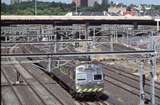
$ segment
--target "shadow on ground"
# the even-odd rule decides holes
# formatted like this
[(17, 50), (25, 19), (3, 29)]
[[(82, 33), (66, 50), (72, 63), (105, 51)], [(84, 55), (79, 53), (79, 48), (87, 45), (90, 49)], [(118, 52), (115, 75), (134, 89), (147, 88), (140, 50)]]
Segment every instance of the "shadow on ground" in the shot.
[(82, 98), (76, 98), (77, 101), (85, 102), (89, 102), (100, 101), (105, 101), (110, 97), (108, 95), (104, 94), (100, 95), (102, 96), (86, 96)]

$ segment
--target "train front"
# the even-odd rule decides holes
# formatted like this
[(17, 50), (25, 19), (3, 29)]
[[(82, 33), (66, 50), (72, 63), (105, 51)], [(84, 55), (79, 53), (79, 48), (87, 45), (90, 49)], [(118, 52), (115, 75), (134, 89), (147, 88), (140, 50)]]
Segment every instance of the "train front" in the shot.
[(90, 95), (99, 95), (103, 92), (104, 86), (104, 82), (103, 77), (104, 79), (103, 71), (101, 66), (97, 64), (83, 64), (76, 67), (76, 79), (75, 77), (76, 81), (75, 79), (76, 84), (75, 82), (76, 94), (78, 94), (79, 96)]

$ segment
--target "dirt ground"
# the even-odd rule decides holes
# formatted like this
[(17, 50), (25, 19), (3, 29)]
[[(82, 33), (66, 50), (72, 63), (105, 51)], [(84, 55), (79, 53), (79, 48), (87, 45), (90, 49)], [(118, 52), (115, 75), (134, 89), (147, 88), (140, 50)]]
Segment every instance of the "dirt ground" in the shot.
[[(128, 70), (128, 71), (136, 75), (139, 75), (139, 69), (140, 67), (139, 60), (135, 61), (131, 60), (126, 60), (122, 61), (122, 60), (117, 61), (119, 60), (112, 61), (113, 59), (117, 59), (121, 58), (120, 59), (124, 57), (124, 58), (128, 58), (123, 56), (108, 55), (110, 56), (106, 55), (97, 55), (93, 56), (90, 56), (96, 58), (96, 60), (100, 60), (98, 61), (106, 59), (105, 63), (106, 62), (112, 64), (121, 66), (129, 69)], [(144, 67), (145, 73), (147, 78), (150, 78), (150, 72), (151, 68), (149, 63), (147, 61), (144, 65)], [(82, 52), (87, 51), (87, 45), (83, 43), (80, 44), (81, 47), (76, 49), (78, 51)], [(157, 68), (156, 66), (157, 72), (157, 81), (160, 81), (160, 62), (157, 62)], [(91, 51), (95, 51), (98, 52), (101, 51), (105, 51), (101, 48), (103, 47), (98, 47), (95, 49)]]
[(157, 64), (157, 75), (159, 82), (160, 80), (160, 64)]
[[(116, 62), (113, 64), (118, 65), (128, 68), (129, 71), (134, 74), (137, 75), (139, 74), (138, 71), (140, 67), (140, 65), (138, 63), (125, 61), (121, 62), (123, 61), (120, 61)], [(144, 65), (144, 69), (146, 77), (149, 78), (150, 78), (150, 73), (149, 73), (151, 69), (150, 64), (146, 63)], [(160, 63), (157, 63), (156, 67), (157, 73), (157, 81), (160, 81)]]

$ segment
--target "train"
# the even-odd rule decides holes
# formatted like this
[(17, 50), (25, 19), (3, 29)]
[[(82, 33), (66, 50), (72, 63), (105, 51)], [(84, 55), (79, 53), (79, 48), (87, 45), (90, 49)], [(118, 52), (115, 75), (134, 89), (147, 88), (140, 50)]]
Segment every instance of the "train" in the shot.
[(104, 75), (102, 67), (98, 62), (86, 62), (84, 63), (75, 64), (73, 63), (67, 64), (57, 69), (52, 70), (52, 74), (65, 85), (68, 89), (71, 95), (76, 98), (80, 97), (91, 96), (101, 96), (103, 92), (104, 88)]
[[(71, 59), (63, 57), (59, 58), (60, 57), (56, 58), (56, 57), (53, 59), (57, 59), (57, 61), (52, 62), (51, 68), (52, 68), (50, 72), (48, 72), (47, 66), (47, 62), (46, 62), (33, 63), (41, 67), (45, 72), (56, 79), (59, 84), (68, 90), (71, 95), (75, 98), (83, 97), (88, 96), (99, 96), (103, 95), (104, 85), (104, 80), (105, 76), (103, 71), (103, 67), (101, 63), (100, 63), (96, 60), (90, 60), (92, 59), (88, 56), (82, 56), (80, 57), (72, 57), (72, 60), (61, 61), (60, 59)], [(38, 58), (31, 58), (27, 58), (32, 60)], [(59, 62), (58, 60), (59, 59)]]

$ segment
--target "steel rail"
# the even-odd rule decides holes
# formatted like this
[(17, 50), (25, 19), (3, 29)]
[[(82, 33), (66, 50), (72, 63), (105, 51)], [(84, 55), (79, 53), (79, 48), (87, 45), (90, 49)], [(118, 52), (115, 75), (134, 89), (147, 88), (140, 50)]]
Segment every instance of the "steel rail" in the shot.
[[(115, 77), (113, 77), (109, 75), (104, 74), (106, 75), (106, 76), (111, 78), (114, 79), (114, 80), (127, 85), (128, 86), (134, 88), (134, 89), (139, 91), (139, 88), (128, 83), (123, 81), (118, 78), (118, 79)], [(125, 90), (127, 90), (131, 92), (132, 93), (134, 92), (125, 88)], [(159, 96), (156, 94), (155, 96), (158, 98), (160, 98), (160, 96)], [(150, 94), (150, 92), (146, 91), (144, 91), (148, 94)], [(107, 78), (106, 80), (108, 81)], [(123, 86), (118, 86), (121, 87)], [(135, 94), (136, 94), (136, 93), (135, 92)]]
[[(104, 104), (102, 105), (107, 105), (107, 104), (100, 100), (100, 102), (94, 102), (98, 105)], [(77, 102), (81, 105), (85, 104), (86, 105), (90, 105), (86, 102), (81, 103), (83, 102), (81, 102)], [(45, 68), (39, 68), (44, 71), (45, 71)], [(34, 66), (38, 67), (40, 66), (36, 65)], [(28, 52), (29, 52), (29, 51), (28, 50)], [(63, 61), (63, 60), (62, 59), (62, 61)], [(100, 104), (100, 103), (101, 103), (101, 104)]]
[(44, 61), (45, 62), (49, 62), (46, 60), (35, 60), (33, 61), (23, 61), (19, 62), (11, 61), (7, 62), (9, 61), (1, 61), (1, 64), (4, 65), (17, 64), (21, 63), (19, 64), (24, 63), (26, 64), (27, 63), (32, 63), (30, 64), (34, 63), (38, 63)]
[[(30, 82), (26, 80), (26, 78), (21, 74), (22, 79), (26, 82), (24, 83), (27, 83), (30, 88), (35, 94), (43, 104), (43, 105), (47, 105), (41, 97), (36, 91), (34, 88), (35, 87), (31, 85), (33, 84), (30, 84)], [(19, 72), (19, 70), (17, 70), (17, 68), (13, 65), (14, 70)], [(15, 50), (11, 51), (13, 52), (14, 51), (15, 53)], [(9, 59), (8, 58), (8, 60), (9, 60)]]
[(107, 104), (103, 101), (100, 99), (96, 102), (96, 105), (109, 105)]
[(37, 80), (39, 84), (40, 82), (41, 86), (43, 86), (49, 93), (50, 94), (54, 97), (55, 97), (58, 102), (62, 105), (65, 105), (59, 98), (48, 89), (45, 85), (46, 84), (44, 84), (33, 74), (25, 67), (22, 65), (25, 70), (34, 78), (35, 78), (36, 82)]
[[(107, 102), (107, 100), (103, 99), (101, 97), (96, 97), (96, 105), (109, 105), (109, 103)], [(107, 103), (105, 103), (106, 101)], [(110, 103), (111, 104), (111, 103)]]
[[(46, 89), (44, 90), (48, 90), (46, 91), (50, 93), (48, 94), (51, 94), (55, 99), (56, 97), (56, 99), (61, 105), (65, 105), (60, 99), (47, 88), (44, 83), (43, 83), (33, 74), (27, 69), (24, 65), (20, 64), (33, 78), (42, 86)], [(34, 66), (32, 66), (30, 67), (33, 69), (36, 69), (32, 67)]]
[[(109, 75), (108, 76), (106, 72), (105, 74), (106, 76), (111, 78), (115, 80), (116, 81), (120, 82), (127, 85), (128, 86), (134, 88), (134, 89), (139, 91), (139, 87), (137, 87), (124, 81), (119, 78), (114, 77)], [(130, 92), (130, 93), (134, 93), (135, 95), (137, 94), (132, 91), (127, 89), (124, 90), (126, 90)], [(160, 98), (160, 96), (159, 96), (156, 94), (155, 96), (158, 98)], [(149, 94), (151, 93), (145, 90), (146, 93)], [(126, 77), (128, 78), (129, 77), (125, 76)], [(109, 80), (105, 79), (106, 80), (108, 81)], [(120, 86), (118, 87), (123, 87), (121, 86)], [(107, 70), (109, 70), (108, 68)], [(137, 80), (136, 82), (138, 82)], [(111, 70), (110, 69), (110, 71), (111, 71)], [(121, 73), (121, 75), (122, 75), (122, 74)], [(123, 74), (123, 76), (124, 76), (124, 75)], [(116, 85), (117, 85), (117, 84), (116, 83)]]
[(6, 104), (4, 100), (2, 96), (1, 98), (1, 105), (6, 105)]
[[(124, 87), (117, 85), (115, 85), (127, 91), (132, 93), (133, 94), (137, 95), (138, 97), (138, 94), (134, 93), (134, 92), (124, 88)], [(97, 102), (96, 104), (101, 104)], [(106, 79), (105, 81), (107, 81)]]
[[(29, 60), (31, 61), (26, 60), (17, 62), (13, 61), (1, 61), (1, 64), (4, 65), (18, 64), (31, 64), (43, 62), (48, 62), (47, 58), (46, 60)], [(68, 61), (74, 61), (72, 60), (60, 60), (56, 59), (58, 60), (53, 59), (53, 61), (62, 61), (60, 62), (65, 61), (63, 62)], [(80, 60), (75, 60), (78, 61)]]
[(58, 97), (51, 92), (45, 85), (46, 84), (44, 84), (33, 74), (25, 67), (23, 66), (25, 65), (19, 64), (20, 65), (34, 78), (43, 88), (46, 88), (44, 89), (48, 91), (47, 92), (53, 96), (61, 105), (66, 105), (59, 99), (58, 98)]
[[(131, 73), (128, 73), (127, 71), (125, 71), (119, 68), (112, 67), (108, 65), (105, 65), (105, 64), (101, 63), (103, 66), (106, 66), (104, 67), (105, 69), (110, 71), (114, 73), (117, 73), (117, 71), (120, 71), (121, 73), (118, 72), (119, 75), (122, 75), (123, 77), (127, 77), (128, 79), (138, 82), (139, 81), (138, 76), (135, 75)], [(150, 83), (150, 80), (149, 79), (146, 79), (146, 82), (145, 85), (150, 86), (149, 82)], [(160, 88), (157, 87), (155, 87), (157, 90), (160, 90)], [(158, 82), (156, 82), (157, 85), (160, 85)], [(108, 69), (108, 68), (110, 68)], [(116, 71), (116, 70), (118, 70)]]
[[(124, 88), (124, 87), (117, 84), (108, 80), (109, 79), (104, 79), (105, 81), (110, 83), (120, 88), (133, 94), (137, 96), (138, 96), (140, 95), (136, 93), (131, 90)], [(113, 79), (119, 82), (122, 82), (117, 79), (110, 77), (107, 75), (108, 77)], [(130, 87), (131, 87), (131, 86), (130, 85)], [(132, 86), (132, 88), (133, 88), (133, 87)]]
[(20, 105), (24, 105), (22, 101), (21, 102), (20, 98), (16, 92), (16, 91), (11, 82), (7, 77), (6, 73), (2, 70), (1, 71), (2, 73), (6, 79), (10, 86), (17, 99), (20, 104)]
[[(41, 97), (36, 91), (34, 88), (35, 87), (31, 85), (33, 84), (31, 84), (27, 81), (23, 75), (21, 75), (22, 79), (26, 82), (31, 89), (33, 91), (43, 104), (43, 105), (47, 105)], [(17, 71), (18, 71), (16, 67), (13, 68)]]
[[(139, 93), (136, 93), (132, 91), (134, 90), (127, 89), (122, 86), (110, 81), (106, 79), (103, 79), (106, 81), (114, 85), (115, 86), (120, 88), (128, 92), (133, 94), (134, 95), (139, 97)], [(110, 77), (111, 78), (115, 80), (115, 81), (122, 82), (118, 79), (117, 79)], [(133, 88), (137, 90), (137, 89), (133, 87), (128, 85), (128, 86)], [(159, 97), (156, 98), (159, 99)], [(124, 84), (125, 84), (125, 83), (124, 82)]]

